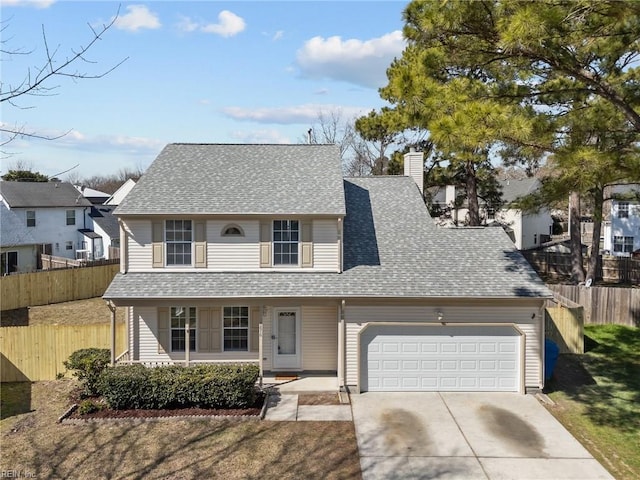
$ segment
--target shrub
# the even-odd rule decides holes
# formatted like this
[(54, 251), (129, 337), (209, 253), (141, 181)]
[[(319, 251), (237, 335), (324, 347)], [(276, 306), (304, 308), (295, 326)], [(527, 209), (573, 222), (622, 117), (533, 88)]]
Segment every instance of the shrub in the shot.
[(98, 403), (89, 399), (85, 399), (79, 404), (78, 409), (78, 414), (83, 415), (99, 411), (105, 408), (106, 405), (102, 403)]
[(139, 364), (111, 368), (104, 370), (100, 378), (100, 390), (109, 406), (115, 409), (144, 408), (200, 407), (207, 408), (245, 408), (254, 404), (256, 397), (255, 385), (260, 371), (256, 365), (205, 365), (190, 367), (177, 366), (146, 368)]
[(110, 350), (106, 349), (90, 348), (77, 350), (70, 355), (69, 359), (63, 362), (65, 368), (74, 371), (74, 375), (83, 383), (83, 394), (91, 396), (98, 394), (97, 383), (101, 373), (110, 364)]

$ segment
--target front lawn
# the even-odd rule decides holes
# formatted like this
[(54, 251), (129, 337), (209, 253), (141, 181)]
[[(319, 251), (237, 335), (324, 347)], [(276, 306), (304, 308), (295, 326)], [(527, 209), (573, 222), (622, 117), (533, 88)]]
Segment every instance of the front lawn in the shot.
[[(31, 474), (40, 478), (195, 479), (214, 478), (235, 479), (281, 478), (286, 479), (360, 479), (361, 475), (353, 422), (285, 422), (217, 420), (180, 420), (72, 425), (55, 423), (69, 405), (68, 398), (77, 381), (66, 379), (60, 381), (36, 382), (25, 388), (25, 384), (2, 384), (3, 418), (0, 422), (2, 451), (0, 471), (19, 471), (24, 476)], [(28, 402), (28, 406), (14, 404)]]
[(547, 384), (547, 394), (557, 404), (548, 408), (584, 446), (619, 480), (640, 478), (640, 329), (615, 325), (587, 325), (585, 329), (585, 355), (560, 355), (553, 379)]

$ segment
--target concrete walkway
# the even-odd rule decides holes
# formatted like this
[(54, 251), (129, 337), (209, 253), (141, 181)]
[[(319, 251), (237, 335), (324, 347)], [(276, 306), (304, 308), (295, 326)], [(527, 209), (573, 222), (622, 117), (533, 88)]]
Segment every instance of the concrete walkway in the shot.
[(614, 479), (569, 432), (531, 395), (492, 393), (369, 393), (351, 396), (354, 420), (363, 480), (428, 479), (538, 480), (542, 479), (609, 480)]
[(274, 393), (269, 395), (265, 420), (276, 421), (352, 421), (351, 407), (349, 404), (335, 405), (298, 405), (298, 394)]

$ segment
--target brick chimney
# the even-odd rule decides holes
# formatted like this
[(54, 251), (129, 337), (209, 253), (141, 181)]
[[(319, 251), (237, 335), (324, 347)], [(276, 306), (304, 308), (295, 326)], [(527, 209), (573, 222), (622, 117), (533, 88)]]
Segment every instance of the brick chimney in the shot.
[(417, 152), (414, 147), (410, 147), (410, 151), (404, 155), (404, 175), (412, 177), (416, 183), (422, 195), (424, 195), (424, 161), (423, 152)]

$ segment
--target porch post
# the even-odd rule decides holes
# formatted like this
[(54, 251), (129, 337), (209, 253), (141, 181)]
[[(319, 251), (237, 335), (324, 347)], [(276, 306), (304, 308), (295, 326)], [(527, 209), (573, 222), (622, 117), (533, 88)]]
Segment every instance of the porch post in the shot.
[(261, 321), (259, 325), (259, 337), (258, 341), (259, 341), (258, 347), (259, 359), (259, 384), (262, 388), (263, 376), (263, 322)]
[(110, 362), (111, 366), (115, 366), (116, 350), (116, 308), (114, 304), (110, 301), (108, 301), (107, 304), (108, 307), (111, 312), (110, 325), (111, 343)]
[(338, 387), (341, 388), (345, 386), (344, 375), (345, 351), (344, 344), (345, 340), (344, 319), (345, 300), (342, 300), (340, 307), (339, 305), (338, 326), (338, 360), (337, 364), (338, 370), (337, 374), (338, 378)]
[(186, 307), (185, 312), (185, 366), (189, 367), (190, 357), (190, 334), (189, 311), (189, 307)]

